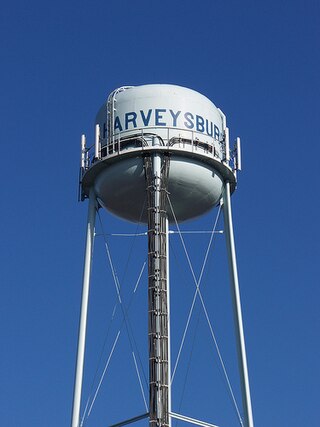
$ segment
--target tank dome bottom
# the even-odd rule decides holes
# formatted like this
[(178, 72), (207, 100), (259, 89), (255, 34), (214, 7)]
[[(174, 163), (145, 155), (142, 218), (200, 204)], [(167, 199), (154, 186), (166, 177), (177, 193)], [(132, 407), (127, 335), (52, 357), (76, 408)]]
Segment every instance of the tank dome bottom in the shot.
[[(220, 174), (210, 165), (200, 161), (182, 156), (172, 156), (170, 158), (168, 181), (168, 192), (177, 220), (181, 222), (201, 215), (208, 211), (218, 203), (222, 195), (223, 181)], [(147, 223), (147, 197), (144, 164), (142, 157), (131, 157), (106, 165), (96, 178), (94, 184), (95, 193), (101, 205), (115, 215), (130, 221)], [(172, 224), (174, 219), (168, 202), (167, 209), (169, 220)]]

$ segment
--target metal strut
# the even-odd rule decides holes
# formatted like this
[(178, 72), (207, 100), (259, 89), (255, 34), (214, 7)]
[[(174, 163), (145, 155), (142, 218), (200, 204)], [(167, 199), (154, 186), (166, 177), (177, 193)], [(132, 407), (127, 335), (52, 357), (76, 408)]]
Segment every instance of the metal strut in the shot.
[(85, 350), (86, 332), (88, 304), (91, 269), (95, 228), (95, 222), (97, 205), (96, 198), (93, 188), (91, 188), (89, 196), (86, 242), (83, 276), (83, 284), (81, 308), (78, 341), (78, 345), (74, 391), (72, 413), (71, 427), (78, 427), (79, 425), (82, 388), (83, 374)]
[(166, 208), (169, 161), (167, 156), (156, 153), (145, 158), (145, 169), (147, 186), (148, 214), (148, 325), (149, 347), (149, 375), (150, 419), (149, 423), (150, 427), (169, 427), (169, 410), (170, 406), (169, 397), (170, 378), (169, 367), (168, 321), (167, 260), (167, 215)]
[(251, 399), (248, 370), (243, 326), (241, 304), (237, 266), (232, 217), (230, 190), (230, 183), (226, 181), (223, 197), (223, 207), (225, 227), (226, 241), (230, 274), (230, 281), (234, 315), (236, 339), (238, 355), (239, 370), (240, 376), (242, 398), (244, 414), (244, 427), (254, 427), (253, 416), (252, 412)]

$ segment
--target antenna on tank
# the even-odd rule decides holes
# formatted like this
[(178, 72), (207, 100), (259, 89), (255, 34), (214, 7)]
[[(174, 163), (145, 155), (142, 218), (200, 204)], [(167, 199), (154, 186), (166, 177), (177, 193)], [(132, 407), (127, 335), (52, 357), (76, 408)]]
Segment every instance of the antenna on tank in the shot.
[(229, 134), (229, 129), (227, 126), (225, 129), (225, 161), (228, 165), (229, 164), (230, 158), (230, 151)]
[(237, 137), (236, 140), (236, 148), (235, 146), (236, 154), (236, 169), (239, 171), (241, 171), (242, 166), (241, 161), (241, 142), (240, 137)]
[(99, 159), (100, 157), (101, 148), (100, 137), (100, 125), (98, 124), (96, 124), (95, 129), (95, 159)]
[(192, 90), (178, 86), (157, 84), (133, 87), (125, 86), (113, 91), (97, 115), (95, 130), (95, 143), (87, 149), (85, 137), (81, 137), (81, 188), (82, 200), (88, 199), (88, 212), (81, 309), (71, 427), (79, 427), (80, 414), (91, 265), (92, 261), (96, 211), (101, 206), (127, 221), (147, 223), (148, 249), (148, 326), (149, 348), (149, 405), (147, 413), (116, 423), (113, 427), (119, 427), (149, 417), (149, 427), (171, 427), (173, 418), (204, 427), (217, 427), (213, 424), (173, 412), (171, 400), (171, 365), (169, 227), (170, 223), (178, 224), (204, 214), (219, 205), (223, 207), (224, 221), (224, 233), (226, 240), (234, 318), (243, 411), (243, 419), (238, 412), (240, 424), (244, 427), (254, 427), (246, 355), (231, 208), (231, 195), (236, 187), (236, 171), (241, 169), (240, 137), (236, 139), (235, 148), (230, 156), (229, 129), (226, 125), (226, 116), (206, 97)]

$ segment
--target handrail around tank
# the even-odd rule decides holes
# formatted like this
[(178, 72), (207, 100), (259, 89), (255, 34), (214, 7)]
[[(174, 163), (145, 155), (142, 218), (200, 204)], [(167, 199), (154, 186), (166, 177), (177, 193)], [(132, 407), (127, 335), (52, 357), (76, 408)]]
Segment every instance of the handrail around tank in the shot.
[[(132, 131), (121, 132), (121, 136), (115, 134), (108, 144), (107, 139), (100, 139), (100, 149), (97, 157), (97, 152), (94, 145), (84, 149), (82, 147), (82, 158), (86, 158), (83, 167), (84, 171), (89, 169), (94, 162), (116, 154), (121, 154), (122, 150), (127, 150), (131, 148), (145, 147), (154, 145), (154, 140), (157, 139), (160, 146), (187, 148), (187, 152), (191, 146), (191, 151), (196, 151), (200, 150), (204, 153), (221, 161), (225, 161), (225, 145), (224, 140), (221, 141), (213, 140), (213, 142), (209, 141), (201, 134), (192, 130), (174, 128), (174, 136), (170, 136), (170, 128), (168, 128), (166, 138), (160, 137), (157, 133), (160, 129), (156, 127), (149, 127), (138, 129), (136, 133), (132, 135)], [(177, 136), (177, 131), (183, 132), (184, 136)], [(185, 137), (189, 132), (190, 138)], [(124, 136), (127, 132), (128, 136)]]

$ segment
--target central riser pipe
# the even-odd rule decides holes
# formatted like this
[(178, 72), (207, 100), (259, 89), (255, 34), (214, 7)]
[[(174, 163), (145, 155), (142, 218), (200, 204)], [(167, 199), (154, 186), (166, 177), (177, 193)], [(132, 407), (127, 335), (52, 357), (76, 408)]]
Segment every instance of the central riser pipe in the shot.
[(149, 362), (149, 381), (150, 403), (150, 427), (164, 427), (169, 426), (169, 367), (168, 322), (167, 264), (167, 223), (166, 202), (167, 162), (159, 153), (145, 159), (147, 187), (148, 208), (148, 306)]

